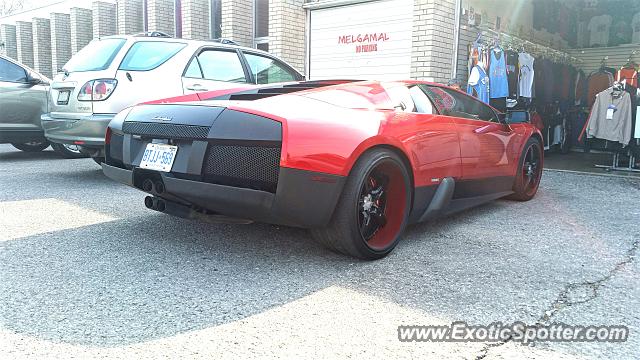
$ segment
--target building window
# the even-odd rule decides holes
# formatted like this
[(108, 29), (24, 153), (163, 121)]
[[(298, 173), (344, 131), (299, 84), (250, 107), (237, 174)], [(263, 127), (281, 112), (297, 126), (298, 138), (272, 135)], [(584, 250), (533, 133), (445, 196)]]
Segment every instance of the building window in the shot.
[(174, 0), (175, 18), (174, 16), (175, 32), (175, 37), (177, 38), (181, 38), (182, 36), (182, 15), (181, 0)]
[(255, 13), (254, 29), (256, 38), (266, 37), (268, 36), (269, 14), (269, 0), (254, 0), (254, 7)]
[(210, 19), (211, 39), (217, 39), (222, 37), (222, 27), (221, 4), (221, 0), (210, 0), (210, 9), (211, 13), (210, 15)]
[(143, 2), (143, 26), (144, 32), (147, 32), (149, 28), (148, 25), (148, 7), (147, 0), (146, 0), (144, 1)]
[(254, 46), (259, 49), (268, 51), (269, 21), (269, 0), (254, 0)]

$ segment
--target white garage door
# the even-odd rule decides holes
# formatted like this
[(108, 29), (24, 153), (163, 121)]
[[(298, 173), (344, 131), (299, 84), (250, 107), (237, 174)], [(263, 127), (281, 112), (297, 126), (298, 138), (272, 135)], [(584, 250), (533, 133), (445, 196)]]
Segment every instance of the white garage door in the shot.
[(391, 79), (407, 79), (410, 75), (413, 0), (384, 0), (323, 9), (310, 9), (309, 52), (309, 78), (314, 80), (331, 78), (384, 80)]

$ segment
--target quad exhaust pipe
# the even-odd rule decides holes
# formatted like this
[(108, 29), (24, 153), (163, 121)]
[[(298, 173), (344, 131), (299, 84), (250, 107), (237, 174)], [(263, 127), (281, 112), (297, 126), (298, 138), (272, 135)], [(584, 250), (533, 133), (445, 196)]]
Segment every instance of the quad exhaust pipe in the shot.
[(143, 181), (142, 185), (142, 189), (143, 191), (152, 193), (161, 194), (165, 192), (165, 187), (162, 181), (155, 181), (155, 182), (149, 178), (148, 178)]
[(146, 196), (144, 200), (145, 205), (147, 208), (161, 212), (164, 212), (166, 209), (166, 204), (164, 200), (154, 197), (150, 196)]

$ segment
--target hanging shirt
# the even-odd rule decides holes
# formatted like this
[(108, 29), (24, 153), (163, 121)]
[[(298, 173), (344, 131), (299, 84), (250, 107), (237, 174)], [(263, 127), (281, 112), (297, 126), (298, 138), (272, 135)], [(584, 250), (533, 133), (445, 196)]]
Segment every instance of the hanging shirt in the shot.
[(480, 51), (477, 45), (478, 44), (471, 45), (470, 43), (469, 47), (468, 68), (469, 75), (478, 62), (480, 57)]
[(519, 69), (518, 82), (518, 96), (528, 98), (532, 98), (532, 90), (534, 78), (534, 57), (527, 53), (520, 53), (518, 56)]
[(589, 106), (593, 106), (595, 102), (597, 94), (613, 85), (613, 77), (610, 73), (603, 71), (598, 72), (594, 73), (589, 77), (588, 84), (588, 88), (587, 97)]
[(640, 12), (636, 14), (635, 14), (633, 18), (631, 23), (632, 31), (632, 42), (635, 43), (640, 43)]
[(587, 101), (584, 99), (586, 96), (586, 81), (584, 72), (581, 70), (579, 70), (576, 76), (574, 91), (575, 97), (575, 105), (578, 106), (582, 105), (586, 105)]
[(549, 104), (554, 101), (554, 91), (556, 88), (556, 78), (554, 72), (554, 64), (551, 60), (547, 59), (543, 59), (541, 63), (542, 84), (541, 85), (542, 89), (542, 93), (538, 94), (538, 98), (544, 103)]
[(573, 87), (572, 76), (572, 70), (570, 66), (565, 64), (561, 66), (561, 70), (560, 95), (560, 101), (569, 101), (571, 97), (572, 87)]
[(609, 38), (610, 28), (612, 24), (612, 17), (608, 15), (593, 16), (589, 22), (588, 28), (590, 32), (590, 46), (596, 46), (594, 45), (604, 46), (608, 46)]
[(509, 94), (505, 55), (500, 48), (490, 50), (489, 79), (491, 85), (490, 90), (490, 98), (498, 98), (507, 97)]
[(624, 146), (628, 145), (631, 137), (632, 119), (631, 99), (629, 93), (624, 91), (616, 92), (612, 88), (608, 88), (597, 95), (587, 126), (586, 133), (588, 138), (595, 138), (618, 142)]
[(618, 71), (616, 75), (616, 81), (621, 81), (626, 80), (627, 83), (635, 87), (638, 87), (638, 81), (637, 76), (638, 74), (635, 68), (624, 68), (624, 67), (619, 70)]
[(476, 65), (472, 70), (468, 80), (467, 93), (477, 98), (481, 101), (488, 104), (489, 102), (489, 91), (490, 87), (489, 85), (490, 81), (488, 76), (482, 66)]
[(506, 65), (508, 81), (509, 93), (509, 97), (515, 98), (518, 94), (518, 71), (519, 73), (518, 65), (518, 61), (519, 55), (514, 51), (508, 50), (505, 52), (506, 58)]

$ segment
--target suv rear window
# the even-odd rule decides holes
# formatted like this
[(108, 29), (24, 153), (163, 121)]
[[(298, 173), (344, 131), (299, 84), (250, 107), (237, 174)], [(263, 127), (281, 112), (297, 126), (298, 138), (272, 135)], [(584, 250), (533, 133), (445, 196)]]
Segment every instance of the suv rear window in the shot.
[(125, 39), (117, 38), (110, 38), (108, 39), (94, 40), (82, 49), (67, 62), (63, 69), (69, 72), (96, 71), (107, 69), (126, 41)]
[(134, 43), (125, 56), (120, 65), (119, 69), (127, 71), (145, 71), (155, 69), (170, 59), (187, 45), (183, 43), (175, 43), (152, 41), (142, 41)]

